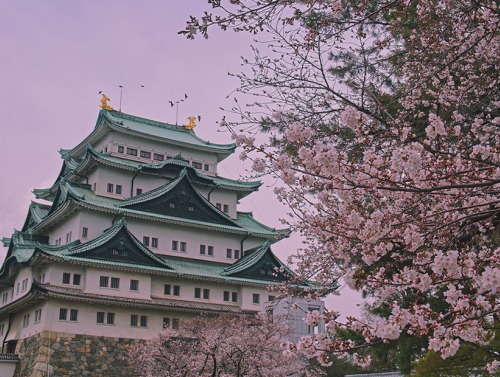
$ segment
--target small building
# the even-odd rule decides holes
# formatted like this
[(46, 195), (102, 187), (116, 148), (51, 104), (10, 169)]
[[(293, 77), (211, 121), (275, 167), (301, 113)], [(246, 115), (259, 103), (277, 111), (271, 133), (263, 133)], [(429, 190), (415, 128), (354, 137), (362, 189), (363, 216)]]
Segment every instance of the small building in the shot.
[[(243, 182), (218, 175), (218, 165), (235, 150), (236, 144), (217, 144), (199, 138), (192, 129), (194, 124), (184, 127), (167, 124), (103, 108), (99, 114), (96, 125), (87, 137), (73, 148), (61, 150), (62, 167), (52, 186), (33, 190), (37, 201), (31, 201), (23, 226), (2, 242), (9, 250), (0, 272), (0, 331), (3, 352), (19, 354), (18, 376), (68, 375), (85, 371), (90, 375), (128, 375), (123, 360), (128, 344), (153, 337), (167, 327), (176, 328), (184, 318), (205, 314), (231, 313), (237, 315), (251, 315), (263, 311), (274, 296), (267, 287), (284, 281), (289, 270), (271, 250), (272, 245), (289, 234), (289, 229), (274, 229), (256, 220), (251, 213), (238, 211), (238, 202), (259, 188), (262, 182)], [(322, 301), (313, 301), (303, 308), (322, 308)], [(300, 334), (318, 330), (301, 328)], [(280, 302), (278, 311), (286, 310)]]

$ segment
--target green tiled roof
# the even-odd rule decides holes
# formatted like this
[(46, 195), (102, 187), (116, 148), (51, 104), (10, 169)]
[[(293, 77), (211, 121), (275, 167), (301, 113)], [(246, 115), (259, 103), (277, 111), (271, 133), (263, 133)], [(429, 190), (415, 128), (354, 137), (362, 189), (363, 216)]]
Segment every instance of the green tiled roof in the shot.
[(143, 118), (115, 111), (101, 111), (102, 116), (107, 119), (115, 125), (127, 130), (133, 131), (150, 136), (156, 139), (159, 138), (177, 143), (184, 146), (197, 147), (204, 150), (213, 150), (222, 151), (228, 153), (232, 153), (236, 147), (235, 143), (227, 144), (219, 144), (206, 141), (198, 137), (193, 131), (189, 131), (182, 127)]
[(219, 162), (235, 151), (236, 146), (234, 143), (228, 144), (219, 144), (206, 141), (198, 137), (193, 131), (189, 131), (182, 127), (143, 118), (115, 111), (111, 111), (101, 110), (94, 129), (86, 138), (70, 151), (66, 150), (60, 150), (61, 155), (65, 156), (70, 155), (79, 157), (83, 155), (88, 144), (94, 144), (111, 131), (135, 136), (139, 138), (152, 140), (193, 150), (197, 150), (215, 154)]
[(115, 199), (96, 195), (88, 185), (70, 183), (64, 180), (59, 183), (60, 188), (49, 214), (37, 227), (43, 226), (47, 220), (56, 215), (58, 211), (70, 198), (79, 205), (87, 208), (91, 208), (117, 214), (121, 213), (125, 216), (139, 217), (159, 220), (185, 226), (190, 226), (199, 227), (207, 229), (216, 229), (233, 233), (242, 234), (248, 234), (269, 239), (272, 243), (284, 237), (288, 237), (289, 229), (278, 230), (268, 227), (255, 220), (250, 213), (238, 213), (238, 219), (232, 219), (234, 226), (218, 224), (209, 222), (193, 220), (148, 212), (122, 207), (123, 200)]
[(31, 201), (27, 216), (24, 224), (22, 230), (24, 231), (40, 223), (48, 214), (50, 210), (51, 206)]

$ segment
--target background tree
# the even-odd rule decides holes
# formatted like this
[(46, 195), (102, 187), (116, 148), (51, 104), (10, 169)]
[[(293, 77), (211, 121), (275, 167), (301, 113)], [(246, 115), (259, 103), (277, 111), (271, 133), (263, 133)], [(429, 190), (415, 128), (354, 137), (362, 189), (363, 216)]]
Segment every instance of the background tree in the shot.
[(314, 377), (323, 373), (313, 368), (309, 368), (306, 361), (289, 352), (284, 352), (283, 343), (287, 341), (290, 330), (279, 318), (272, 317), (221, 316), (219, 317), (199, 317), (182, 321), (179, 330), (168, 329), (156, 338), (133, 346), (129, 351), (129, 362), (137, 373), (144, 376), (167, 377), (211, 376), (264, 377), (275, 377), (297, 375), (307, 376), (314, 369)]
[[(370, 322), (354, 317), (345, 325), (336, 322), (336, 312), (318, 318), (313, 313), (307, 321), (326, 320), (329, 334), (298, 342), (297, 349), (326, 363), (328, 352), (344, 356), (345, 352), (407, 336), (423, 338), (428, 348), (438, 352), (445, 358), (454, 355), (462, 341), (483, 345), (490, 342), (492, 321), (499, 313), (500, 269), (499, 195), (500, 174), (500, 127), (498, 86), (499, 10), (496, 1), (456, 0), (258, 0), (208, 1), (217, 9), (198, 18), (192, 16), (184, 33), (191, 39), (197, 31), (206, 35), (212, 25), (255, 33), (266, 31), (270, 42), (256, 49), (253, 60), (245, 60), (239, 93), (257, 97), (249, 108), (236, 105), (233, 110), (240, 118), (229, 124), (239, 145), (246, 149), (241, 158), (251, 157), (257, 174), (271, 173), (281, 178), (285, 186), (275, 190), (279, 198), (290, 206), (293, 225), (307, 238), (309, 245), (296, 256), (299, 278), (312, 278), (327, 289), (341, 277), (352, 288), (373, 296), (372, 306), (384, 309), (384, 315)], [(344, 340), (334, 335), (343, 327), (363, 334), (360, 341)], [(269, 143), (257, 144), (254, 133), (260, 130), (270, 133)], [(367, 355), (356, 351), (351, 358), (363, 366), (370, 362)]]

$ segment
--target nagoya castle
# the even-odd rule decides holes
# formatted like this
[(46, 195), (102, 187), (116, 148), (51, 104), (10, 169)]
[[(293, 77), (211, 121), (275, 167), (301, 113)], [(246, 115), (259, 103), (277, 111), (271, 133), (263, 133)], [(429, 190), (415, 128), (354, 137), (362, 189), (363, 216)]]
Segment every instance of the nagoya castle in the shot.
[[(9, 250), (0, 272), (0, 336), (2, 340), (2, 353), (18, 355), (15, 376), (56, 376), (77, 375), (100, 376), (130, 376), (126, 361), (126, 345), (153, 337), (166, 328), (178, 328), (184, 319), (202, 314), (252, 315), (264, 311), (274, 295), (267, 287), (284, 281), (285, 276), (277, 271), (291, 272), (271, 251), (272, 244), (289, 235), (289, 229), (274, 229), (255, 219), (251, 212), (238, 212), (237, 203), (261, 187), (261, 182), (243, 182), (218, 175), (218, 164), (235, 151), (236, 144), (216, 144), (202, 139), (194, 133), (195, 118), (183, 127), (142, 118), (113, 110), (104, 96), (96, 124), (87, 137), (71, 149), (61, 149), (62, 167), (52, 187), (34, 189), (35, 200), (29, 206), (24, 224), (2, 242)], [(299, 312), (292, 314), (296, 337), (316, 331), (300, 321), (306, 310), (323, 309), (323, 302), (298, 300)], [(277, 304), (273, 310), (286, 310)]]

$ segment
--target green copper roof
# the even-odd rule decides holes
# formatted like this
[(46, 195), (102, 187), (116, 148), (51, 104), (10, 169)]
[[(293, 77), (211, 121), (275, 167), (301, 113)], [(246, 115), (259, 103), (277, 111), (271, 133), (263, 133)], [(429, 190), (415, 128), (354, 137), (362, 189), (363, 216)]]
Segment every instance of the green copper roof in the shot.
[[(289, 229), (278, 230), (268, 227), (255, 220), (250, 213), (238, 213), (238, 219), (231, 219), (233, 225), (226, 225), (212, 222), (189, 219), (123, 207), (123, 202), (124, 201), (96, 195), (91, 189), (89, 185), (72, 183), (62, 180), (59, 184), (59, 189), (49, 214), (35, 229), (39, 229), (44, 226), (47, 222), (56, 217), (62, 207), (67, 207), (70, 201), (72, 201), (81, 207), (108, 212), (108, 213), (121, 214), (126, 217), (136, 217), (163, 221), (183, 226), (190, 226), (208, 229), (218, 230), (240, 234), (248, 234), (269, 239), (272, 243), (284, 237), (288, 237)], [(212, 206), (215, 211), (221, 212)], [(143, 194), (135, 198), (142, 196), (148, 194)]]
[(230, 144), (219, 144), (204, 140), (195, 135), (194, 131), (189, 131), (182, 127), (143, 118), (115, 111), (111, 111), (101, 110), (94, 129), (87, 137), (74, 148), (70, 150), (61, 150), (60, 152), (63, 156), (70, 155), (78, 157), (84, 155), (87, 145), (94, 145), (106, 135), (110, 132), (116, 132), (135, 136), (139, 138), (152, 140), (193, 150), (203, 151), (215, 154), (219, 162), (235, 151), (236, 146), (234, 143)]
[(24, 231), (40, 223), (48, 214), (50, 210), (51, 206), (35, 202), (32, 201), (30, 205), (26, 219), (22, 229)]

